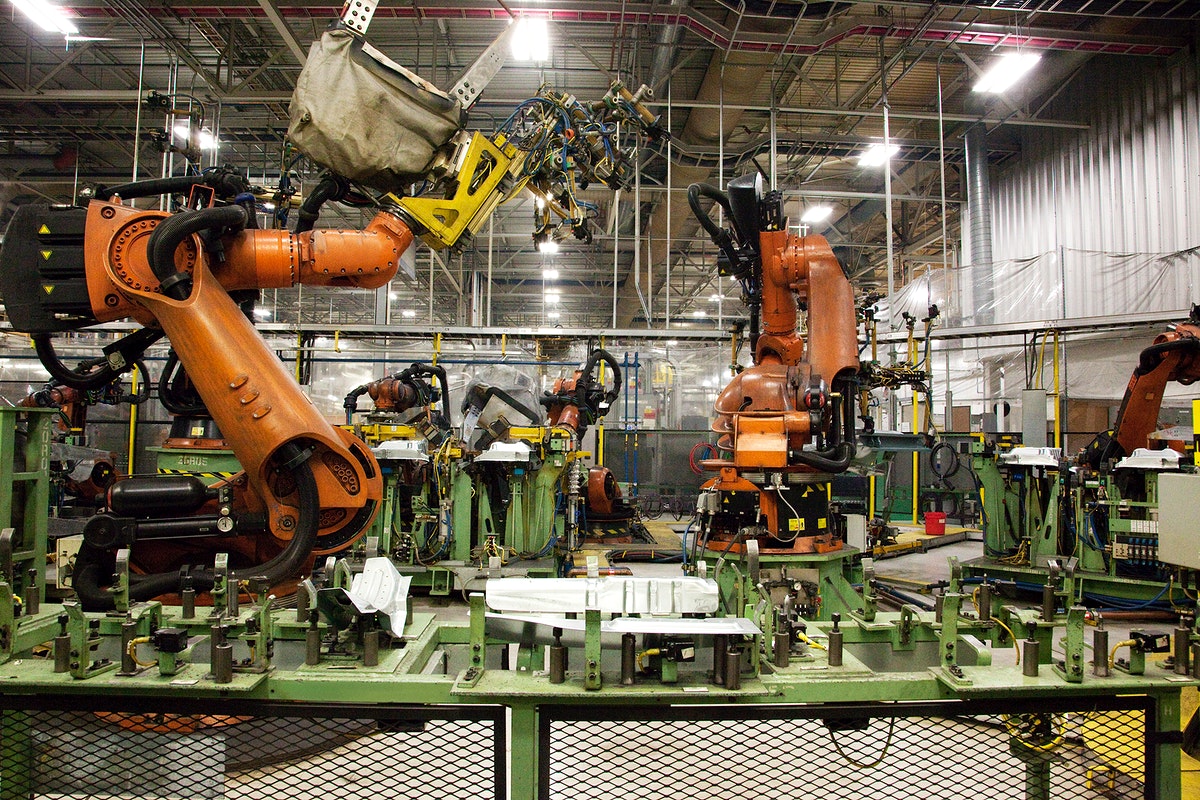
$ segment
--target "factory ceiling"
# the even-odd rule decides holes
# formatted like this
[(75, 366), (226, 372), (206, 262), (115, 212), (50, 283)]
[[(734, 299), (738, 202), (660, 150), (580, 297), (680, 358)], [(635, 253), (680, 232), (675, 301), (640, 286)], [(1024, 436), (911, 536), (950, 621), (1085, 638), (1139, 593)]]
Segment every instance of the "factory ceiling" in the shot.
[[(540, 253), (531, 240), (533, 199), (508, 203), (459, 254), (420, 253), (412, 275), (396, 278), (387, 302), (397, 324), (645, 328), (720, 327), (744, 313), (737, 287), (716, 277), (715, 251), (688, 212), (685, 187), (696, 180), (722, 185), (732, 177), (757, 171), (784, 194), (793, 224), (813, 204), (831, 205), (833, 214), (812, 229), (829, 237), (859, 287), (887, 286), (884, 172), (858, 164), (858, 153), (887, 136), (900, 149), (891, 164), (893, 280), (902, 282), (956, 249), (962, 193), (963, 133), (972, 125), (985, 125), (993, 164), (1020, 157), (1020, 132), (1033, 126), (1080, 126), (1079, 120), (1048, 119), (1041, 110), (1092, 59), (1168, 59), (1194, 50), (1200, 4), (1178, 0), (1002, 0), (967, 2), (830, 2), (674, 0), (603, 2), (579, 0), (437, 0), (429, 2), (380, 2), (367, 38), (383, 53), (444, 89), (522, 12), (550, 21), (551, 53), (546, 63), (507, 63), (470, 112), (469, 127), (489, 132), (544, 84), (586, 100), (600, 98), (614, 79), (653, 87), (652, 107), (670, 133), (669, 142), (641, 143), (638, 181), (617, 196), (593, 187), (583, 194), (597, 209), (593, 242), (566, 242), (554, 256)], [(322, 0), (58, 0), (70, 12), (80, 34), (69, 38), (45, 32), (4, 2), (0, 36), (0, 224), (22, 202), (67, 202), (86, 185), (160, 176), (173, 162), (155, 144), (171, 122), (145, 99), (155, 92), (203, 106), (204, 120), (220, 144), (202, 158), (246, 170), (255, 183), (274, 186), (286, 164), (307, 185), (319, 172), (285, 150), (289, 98), (311, 43), (336, 19), (341, 6)], [(264, 299), (276, 322), (369, 323), (380, 320), (380, 298), (371, 292), (304, 291), (277, 292)], [(1017, 49), (1043, 55), (1033, 78), (1005, 95), (981, 99), (970, 87), (1000, 52)], [(369, 215), (353, 207), (332, 206), (320, 225), (360, 227)], [(556, 304), (545, 299), (550, 284), (562, 295)]]

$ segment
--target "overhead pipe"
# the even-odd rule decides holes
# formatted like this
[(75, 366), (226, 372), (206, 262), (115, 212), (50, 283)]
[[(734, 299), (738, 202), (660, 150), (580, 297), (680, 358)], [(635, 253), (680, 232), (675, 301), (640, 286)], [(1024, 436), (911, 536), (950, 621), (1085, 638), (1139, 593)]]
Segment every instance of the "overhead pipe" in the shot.
[[(1124, 34), (1109, 35), (1092, 31), (996, 24), (968, 24), (954, 20), (936, 20), (922, 28), (914, 22), (876, 16), (845, 18), (841, 23), (809, 37), (793, 37), (779, 33), (779, 20), (792, 18), (788, 13), (748, 16), (746, 21), (765, 23), (759, 30), (738, 30), (713, 19), (694, 8), (671, 5), (638, 9), (623, 3), (562, 3), (556, 8), (527, 8), (520, 11), (555, 22), (635, 27), (673, 25), (690, 32), (720, 50), (791, 56), (817, 55), (852, 37), (881, 37), (993, 47), (1000, 45), (1039, 51), (1050, 50), (1160, 57), (1174, 54), (1187, 46), (1185, 39)], [(508, 21), (510, 11), (492, 3), (451, 0), (437, 7), (393, 6), (377, 8), (374, 18)], [(218, 9), (214, 6), (174, 6), (168, 10), (175, 17), (209, 17)], [(225, 5), (218, 8), (222, 17), (266, 17), (261, 7), (257, 4), (238, 9)], [(146, 9), (146, 17), (156, 17), (168, 9)], [(77, 9), (78, 14), (108, 13), (104, 10)], [(328, 3), (314, 3), (317, 7), (328, 8)]]

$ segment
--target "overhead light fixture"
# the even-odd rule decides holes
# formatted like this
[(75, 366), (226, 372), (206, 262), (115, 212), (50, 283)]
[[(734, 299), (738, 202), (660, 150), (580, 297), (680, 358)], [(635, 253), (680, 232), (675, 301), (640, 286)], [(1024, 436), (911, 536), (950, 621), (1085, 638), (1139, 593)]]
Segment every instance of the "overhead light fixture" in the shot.
[(548, 291), (545, 295), (545, 303), (555, 304), (561, 301), (561, 294), (556, 291)]
[(263, 320), (271, 318), (273, 312), (269, 309), (263, 308), (255, 308), (253, 312), (254, 316), (259, 319)]
[(667, 340), (664, 344), (668, 347), (672, 347), (677, 345), (678, 344), (677, 340)]
[(708, 314), (703, 310), (696, 310), (692, 312), (692, 317), (698, 319), (705, 318)]
[(399, 293), (397, 292), (389, 292), (389, 300), (394, 300), (392, 301), (399, 299)]
[(559, 277), (559, 270), (551, 268), (543, 269), (543, 279), (548, 280), (557, 280)]
[(863, 167), (877, 167), (882, 166), (898, 153), (900, 149), (898, 145), (890, 144), (886, 146), (881, 143), (875, 143), (871, 145), (859, 155), (859, 165)]
[(1014, 85), (1037, 65), (1042, 56), (1037, 53), (1012, 51), (1004, 54), (994, 61), (972, 88), (974, 92), (995, 94), (1002, 93)]
[(719, 303), (722, 299), (722, 295), (714, 293), (709, 298), (709, 302)]
[(823, 205), (815, 205), (807, 208), (801, 217), (801, 223), (812, 224), (821, 222), (827, 219), (831, 216), (833, 210), (831, 206)]
[[(217, 148), (218, 144), (216, 139), (208, 128), (204, 128), (199, 131), (197, 143), (200, 149), (205, 150), (212, 150)], [(173, 128), (174, 134), (188, 141), (191, 134), (189, 124), (178, 124)]]
[(32, 21), (47, 32), (58, 33), (67, 36), (78, 34), (79, 30), (67, 14), (66, 10), (51, 3), (47, 0), (11, 0), (12, 4)]
[(558, 311), (550, 311), (546, 313), (547, 319), (556, 320), (561, 317), (561, 313)]
[(516, 27), (512, 41), (512, 52), (515, 60), (522, 61), (543, 62), (549, 60), (550, 48), (548, 25), (545, 19), (525, 17), (521, 17), (516, 23)]
[(541, 253), (545, 255), (553, 255), (559, 252), (559, 246), (558, 242), (551, 238), (548, 238), (538, 243), (538, 248)]
[(412, 309), (404, 309), (401, 311), (402, 317), (410, 319), (416, 317), (416, 311)]

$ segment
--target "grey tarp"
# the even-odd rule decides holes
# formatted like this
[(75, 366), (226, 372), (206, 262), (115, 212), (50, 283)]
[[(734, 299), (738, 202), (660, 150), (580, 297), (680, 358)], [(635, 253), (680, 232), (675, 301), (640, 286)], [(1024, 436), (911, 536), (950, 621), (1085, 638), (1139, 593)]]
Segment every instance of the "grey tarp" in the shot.
[(462, 124), (462, 108), (447, 95), (363, 43), (345, 30), (330, 30), (312, 48), (291, 100), (288, 136), (299, 150), (324, 167), (345, 177), (384, 191), (394, 191), (418, 179), (426, 172), (436, 150), (447, 143)]

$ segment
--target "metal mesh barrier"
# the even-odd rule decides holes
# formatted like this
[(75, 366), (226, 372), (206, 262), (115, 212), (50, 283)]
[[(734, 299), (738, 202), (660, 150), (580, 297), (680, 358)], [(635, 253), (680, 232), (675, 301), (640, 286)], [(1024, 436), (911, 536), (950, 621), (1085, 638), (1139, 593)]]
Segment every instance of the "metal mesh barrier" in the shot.
[(376, 800), (381, 797), (447, 800), (503, 797), (506, 783), (503, 709), (376, 708), (310, 705), (299, 709), (274, 704), (251, 709), (237, 703), (238, 713), (166, 713), (155, 711), (4, 710), (0, 759), (0, 798), (163, 798), (273, 800)]
[(877, 704), (861, 707), (793, 706), (784, 718), (776, 707), (756, 707), (761, 716), (753, 719), (743, 707), (719, 719), (717, 709), (665, 709), (622, 720), (584, 719), (581, 712), (543, 721), (542, 738), (549, 754), (543, 765), (541, 797), (562, 800), (588, 795), (614, 800), (656, 797), (805, 800), (809, 798), (897, 800), (935, 798), (942, 800), (1027, 800), (1031, 798), (1154, 798), (1153, 787), (1147, 786), (1145, 697), (1141, 708), (1056, 710), (1014, 707), (1011, 713), (971, 714), (971, 704), (946, 703), (912, 708), (900, 703), (883, 712)]

